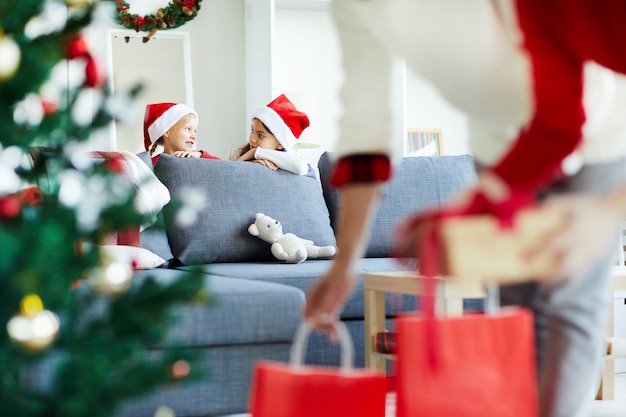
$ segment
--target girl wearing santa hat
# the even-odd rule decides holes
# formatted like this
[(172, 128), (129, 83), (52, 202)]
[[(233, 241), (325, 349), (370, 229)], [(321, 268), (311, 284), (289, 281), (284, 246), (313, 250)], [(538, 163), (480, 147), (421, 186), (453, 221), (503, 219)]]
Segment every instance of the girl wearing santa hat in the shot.
[(160, 154), (156, 153), (158, 148), (162, 147), (164, 153), (183, 158), (201, 158), (218, 160), (221, 159), (203, 150), (195, 150), (196, 134), (199, 118), (195, 110), (185, 104), (164, 102), (149, 104), (146, 107), (144, 121), (144, 146), (151, 156), (154, 165), (157, 161)]
[(249, 139), (247, 144), (232, 149), (228, 156), (228, 160), (239, 161), (249, 161), (261, 164), (273, 170), (282, 169), (298, 175), (305, 175), (308, 171), (308, 164), (296, 153), (292, 151), (303, 130), (309, 126), (309, 120), (306, 114), (297, 110), (293, 104), (283, 93), (267, 105), (260, 108), (253, 114)]

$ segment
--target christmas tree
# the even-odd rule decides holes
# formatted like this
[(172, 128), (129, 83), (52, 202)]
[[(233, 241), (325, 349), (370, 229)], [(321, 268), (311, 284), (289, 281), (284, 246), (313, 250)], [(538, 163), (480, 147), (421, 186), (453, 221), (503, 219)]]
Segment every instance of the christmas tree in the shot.
[(131, 266), (104, 257), (98, 243), (111, 233), (144, 224), (148, 216), (137, 211), (134, 204), (135, 188), (120, 175), (120, 161), (114, 158), (97, 159), (84, 152), (86, 142), (95, 130), (106, 127), (124, 111), (118, 102), (131, 99), (137, 90), (115, 97), (107, 91), (106, 80), (83, 35), (84, 31), (101, 14), (98, 3), (87, 0), (0, 0), (0, 245), (4, 252), (0, 260), (0, 321), (6, 327), (0, 333), (0, 417), (52, 416), (75, 417), (110, 417), (123, 402), (166, 383), (202, 376), (203, 372), (195, 367), (192, 354), (172, 348), (149, 354), (149, 349), (162, 343), (171, 324), (173, 308), (180, 303), (206, 302), (201, 275), (189, 273), (166, 285), (150, 278), (131, 283)]

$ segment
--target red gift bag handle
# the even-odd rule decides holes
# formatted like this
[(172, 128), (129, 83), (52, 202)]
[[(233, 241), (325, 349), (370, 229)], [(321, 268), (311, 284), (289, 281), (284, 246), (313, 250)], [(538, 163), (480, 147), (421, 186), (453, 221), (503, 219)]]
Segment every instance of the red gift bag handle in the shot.
[[(468, 207), (458, 210), (440, 210), (415, 217), (412, 221), (412, 228), (422, 224), (426, 227), (422, 242), (419, 246), (417, 255), (418, 263), (418, 273), (424, 277), (419, 311), (425, 315), (426, 319), (425, 325), (428, 361), (432, 368), (436, 367), (437, 361), (437, 349), (436, 345), (437, 333), (435, 316), (436, 292), (436, 276), (441, 272), (441, 250), (440, 229), (442, 221), (450, 218), (482, 213), (489, 213), (499, 220), (500, 226), (504, 228), (512, 227), (515, 213), (522, 208), (532, 203), (530, 196), (525, 194), (513, 195), (507, 202), (495, 204), (486, 199), (484, 195), (478, 193)], [(499, 310), (499, 292), (497, 283), (488, 283), (487, 288), (487, 303), (485, 309), (487, 313), (493, 313)]]
[[(354, 346), (350, 335), (344, 323), (338, 320), (334, 320), (324, 323), (332, 326), (335, 330), (339, 341), (341, 350), (340, 367), (341, 371), (348, 371), (354, 369)], [(308, 339), (315, 326), (310, 321), (302, 320), (297, 328), (290, 354), (290, 365), (297, 368), (304, 366), (304, 358)]]

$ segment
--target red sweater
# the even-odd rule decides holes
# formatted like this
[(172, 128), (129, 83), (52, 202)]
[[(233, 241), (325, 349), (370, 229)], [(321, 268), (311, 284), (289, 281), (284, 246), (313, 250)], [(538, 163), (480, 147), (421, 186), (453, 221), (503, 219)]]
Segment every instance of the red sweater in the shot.
[(626, 74), (626, 2), (622, 0), (591, 1), (587, 0), (517, 0), (517, 9), (526, 47), (531, 57), (533, 69), (535, 104), (535, 113), (530, 125), (500, 162), (492, 170), (514, 189), (526, 191), (537, 188), (553, 178), (558, 171), (562, 159), (575, 149), (580, 141), (585, 116), (583, 108), (583, 63), (590, 60), (618, 72)]
[[(544, 185), (559, 174), (562, 160), (580, 144), (585, 116), (583, 106), (583, 63), (592, 60), (617, 72), (626, 73), (626, 31), (626, 0), (604, 0), (593, 2), (589, 0), (517, 0), (516, 7), (525, 47), (531, 57), (534, 104), (534, 113), (527, 129), (520, 134), (507, 153), (490, 168), (522, 196)], [(353, 182), (383, 181), (389, 178), (390, 172), (389, 165), (384, 163), (386, 155), (347, 155), (338, 162), (333, 177), (333, 183), (338, 186)]]
[[(203, 150), (201, 150), (202, 155), (199, 157), (205, 159), (220, 160), (220, 158), (209, 153)], [(153, 165), (155, 165), (160, 155), (159, 153), (158, 155), (156, 155), (151, 158)]]

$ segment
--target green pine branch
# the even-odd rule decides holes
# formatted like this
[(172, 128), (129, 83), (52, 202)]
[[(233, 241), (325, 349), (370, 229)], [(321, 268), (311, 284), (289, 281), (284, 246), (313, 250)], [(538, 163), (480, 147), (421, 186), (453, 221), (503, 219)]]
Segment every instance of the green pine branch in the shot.
[[(66, 58), (67, 42), (90, 24), (95, 5), (67, 14), (65, 25), (57, 31), (34, 39), (28, 39), (23, 31), (27, 23), (42, 12), (45, 2), (38, 0), (0, 0), (0, 28), (17, 43), (21, 52), (21, 64), (11, 79), (0, 81), (0, 154), (13, 146), (20, 148), (30, 163), (13, 167), (24, 183), (37, 186), (42, 190), (42, 200), (35, 204), (22, 203), (18, 214), (1, 208), (12, 194), (0, 194), (0, 244), (4, 250), (0, 262), (0, 324), (5, 324), (18, 313), (21, 300), (28, 294), (38, 294), (46, 308), (60, 317), (60, 329), (57, 339), (47, 348), (34, 352), (12, 340), (6, 331), (0, 332), (0, 416), (41, 417), (110, 417), (121, 404), (137, 396), (151, 392), (161, 386), (183, 383), (208, 376), (208, 370), (197, 365), (195, 351), (178, 347), (169, 330), (178, 324), (177, 309), (191, 303), (209, 304), (211, 298), (206, 289), (205, 276), (200, 273), (183, 274), (169, 282), (159, 282), (153, 276), (134, 283), (127, 293), (114, 298), (94, 293), (86, 279), (89, 271), (103, 263), (97, 244), (108, 234), (147, 221), (134, 207), (135, 189), (106, 163), (95, 163), (88, 166), (76, 165), (72, 151), (76, 144), (89, 138), (94, 130), (107, 126), (115, 117), (104, 105), (95, 110), (95, 117), (85, 126), (76, 125), (71, 115), (80, 89), (66, 88), (56, 109), (50, 112), (37, 125), (19, 124), (13, 118), (16, 106), (30, 94), (35, 96), (50, 78), (52, 69)], [(63, 179), (69, 176), (77, 178), (88, 193), (77, 206), (66, 206), (60, 195)], [(172, 365), (179, 360), (188, 360), (192, 372), (185, 378), (176, 378), (172, 373)], [(97, 210), (96, 222), (91, 225), (82, 220), (89, 210)], [(140, 91), (138, 87), (126, 93), (132, 98)], [(105, 98), (110, 98), (110, 92), (101, 86)]]

